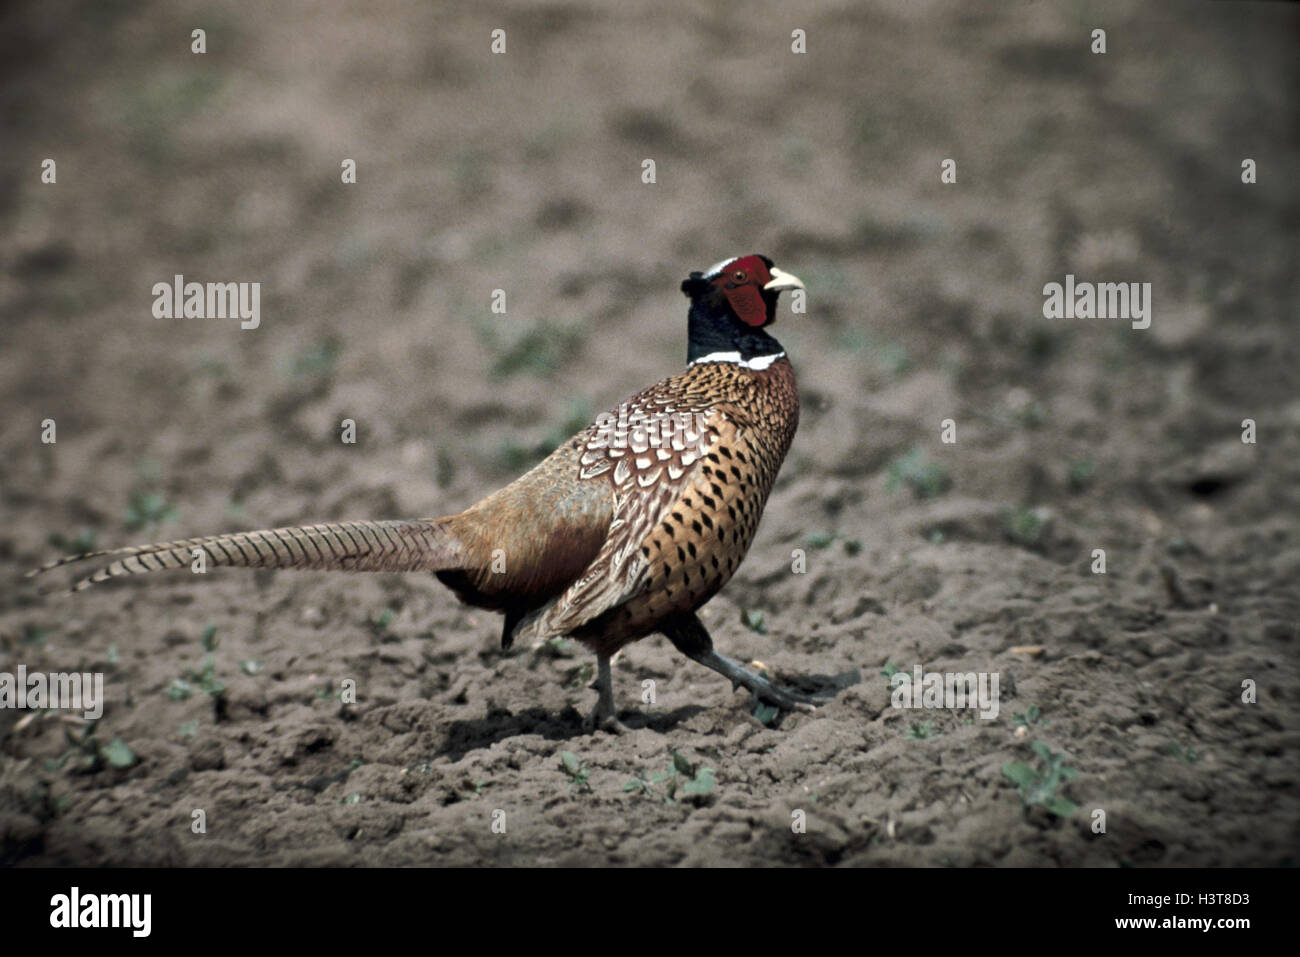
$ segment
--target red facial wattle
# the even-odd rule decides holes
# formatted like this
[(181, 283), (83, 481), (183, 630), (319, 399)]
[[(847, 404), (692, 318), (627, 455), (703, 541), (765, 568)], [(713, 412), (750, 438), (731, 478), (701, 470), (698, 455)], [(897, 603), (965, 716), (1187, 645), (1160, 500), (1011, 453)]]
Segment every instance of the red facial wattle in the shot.
[(762, 287), (772, 279), (766, 263), (758, 255), (749, 255), (736, 260), (726, 266), (714, 282), (720, 285), (727, 300), (737, 317), (747, 324), (756, 327), (761, 327), (767, 323), (769, 318), (766, 303), (762, 294)]

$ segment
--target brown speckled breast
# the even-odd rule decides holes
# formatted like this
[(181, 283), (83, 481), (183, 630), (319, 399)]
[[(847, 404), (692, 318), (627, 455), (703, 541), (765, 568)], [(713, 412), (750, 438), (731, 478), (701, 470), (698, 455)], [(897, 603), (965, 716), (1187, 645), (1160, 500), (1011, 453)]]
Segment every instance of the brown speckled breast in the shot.
[(640, 504), (633, 502), (625, 519), (631, 527), (644, 526), (644, 533), (633, 537), (634, 551), (624, 560), (644, 563), (644, 568), (626, 599), (573, 632), (608, 653), (652, 631), (663, 618), (699, 608), (723, 587), (742, 561), (754, 538), (766, 500), (798, 426), (799, 404), (793, 369), (784, 357), (759, 372), (724, 362), (698, 364), (635, 398), (650, 409), (662, 403), (678, 410), (709, 410), (703, 443), (690, 432), (669, 457), (635, 455), (621, 486), (628, 489), (636, 480), (642, 463), (661, 470), (656, 478), (662, 492), (669, 492), (669, 500), (656, 509), (659, 495)]

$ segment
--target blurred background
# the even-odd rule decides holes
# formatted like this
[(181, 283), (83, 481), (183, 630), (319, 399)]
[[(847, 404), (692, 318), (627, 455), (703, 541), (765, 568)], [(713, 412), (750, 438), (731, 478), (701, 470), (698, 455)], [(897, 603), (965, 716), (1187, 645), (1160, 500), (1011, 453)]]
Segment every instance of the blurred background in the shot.
[[(1294, 760), (1300, 451), (1296, 7), (1270, 3), (593, 3), (50, 3), (10, 3), (0, 14), (0, 481), (0, 574), (15, 575), (59, 551), (318, 520), (438, 515), (457, 511), (508, 481), (601, 411), (685, 361), (684, 276), (725, 256), (762, 251), (808, 285), (808, 312), (776, 326), (800, 376), (804, 419), (748, 563), (714, 604), (719, 647), (790, 671), (862, 669), (870, 685), (799, 728), (817, 728), (808, 753), (748, 751), (727, 738), (744, 713), (706, 672), (684, 669), (658, 638), (628, 650), (618, 669), (626, 693), (645, 674), (662, 679), (674, 721), (637, 732), (642, 757), (670, 734), (735, 756), (731, 795), (697, 812), (695, 836), (656, 843), (670, 810), (638, 810), (612, 845), (564, 837), (588, 819), (549, 823), (511, 852), (438, 837), (441, 860), (539, 860), (676, 862), (1275, 863), (1298, 834)], [(455, 781), (479, 773), (524, 806), (544, 807), (567, 706), (587, 708), (581, 654), (523, 666), (494, 653), (498, 624), (421, 580), (225, 575), (198, 586), (172, 578), (66, 598), (7, 588), (0, 599), (0, 658), (43, 668), (110, 668), (118, 685), (99, 737), (121, 736), (139, 759), (127, 769), (37, 770), (66, 748), (55, 723), (0, 719), (0, 829), (9, 858), (37, 863), (199, 863), (351, 861), (354, 847), (315, 817), (279, 816), (267, 782), (333, 774), (359, 754), (386, 863), (418, 861), (462, 806)], [(1028, 819), (996, 770), (1025, 743), (943, 714), (937, 748), (969, 778), (931, 784), (876, 671), (917, 661), (1015, 672), (1020, 695), (1003, 712), (1054, 702), (1056, 739), (1085, 773), (1074, 793), (1129, 810), (1119, 840), (1085, 846), (1077, 832)], [(206, 774), (228, 777), (230, 809), (258, 833), (196, 848), (166, 837), (167, 801), (121, 815), (167, 781), (178, 798)], [(1065, 277), (1152, 284), (1153, 323), (1043, 318), (1043, 286)], [(153, 283), (260, 281), (262, 323), (153, 317)], [(737, 818), (756, 834), (815, 766), (824, 769), (821, 844), (761, 849), (734, 834)], [(196, 636), (212, 622), (225, 637), (226, 702), (169, 700), (164, 690), (199, 655)], [(374, 680), (368, 722), (340, 733), (315, 689), (336, 664)], [(628, 747), (602, 738), (588, 760), (622, 783)], [(1269, 684), (1271, 709), (1243, 710), (1235, 698), (1243, 675)], [(479, 751), (538, 738), (507, 774)], [(397, 773), (428, 756), (425, 777), (394, 792)], [(817, 557), (806, 578), (787, 574), (794, 547)], [(776, 781), (746, 776), (755, 761), (786, 767)], [(357, 421), (357, 444), (339, 442), (341, 419)], [(332, 810), (348, 775), (318, 792)], [(44, 418), (57, 421), (57, 445), (39, 443)], [(1096, 547), (1109, 555), (1106, 577), (1089, 572)], [(1241, 443), (1242, 419), (1257, 420), (1258, 444)], [(956, 421), (957, 444), (939, 443), (943, 419)], [(507, 314), (490, 311), (492, 290), (506, 290)], [(41, 183), (43, 159), (57, 161), (57, 183)], [(343, 160), (356, 160), (356, 184), (341, 183)]]

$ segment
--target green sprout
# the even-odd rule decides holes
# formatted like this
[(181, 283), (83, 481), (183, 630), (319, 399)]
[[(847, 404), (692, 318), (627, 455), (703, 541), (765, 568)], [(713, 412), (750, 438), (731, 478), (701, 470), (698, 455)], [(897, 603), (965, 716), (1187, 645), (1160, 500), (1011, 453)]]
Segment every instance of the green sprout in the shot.
[(1036, 767), (1020, 762), (1009, 762), (1003, 765), (1003, 774), (1015, 784), (1025, 806), (1042, 806), (1055, 816), (1064, 818), (1070, 816), (1077, 808), (1076, 804), (1057, 792), (1060, 787), (1078, 776), (1077, 771), (1065, 765), (1065, 755), (1053, 753), (1047, 745), (1040, 741), (1034, 741), (1030, 746), (1039, 759)]
[(560, 755), (562, 769), (571, 779), (569, 787), (570, 792), (576, 790), (590, 793), (592, 789), (588, 780), (590, 771), (585, 766), (585, 762), (580, 760), (576, 755), (569, 751), (562, 751)]
[(711, 793), (716, 783), (714, 770), (709, 767), (702, 767), (690, 762), (673, 749), (670, 753), (672, 761), (668, 771), (646, 778), (640, 775), (623, 785), (623, 791), (640, 793), (647, 796), (654, 796), (656, 785), (663, 784), (665, 788), (664, 803), (675, 803), (679, 788), (682, 795), (699, 804)]

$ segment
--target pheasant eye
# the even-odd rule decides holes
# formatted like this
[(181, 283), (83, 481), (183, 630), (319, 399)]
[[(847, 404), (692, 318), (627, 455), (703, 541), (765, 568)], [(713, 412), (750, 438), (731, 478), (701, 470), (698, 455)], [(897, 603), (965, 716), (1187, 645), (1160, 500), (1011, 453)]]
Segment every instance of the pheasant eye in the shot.
[(742, 269), (743, 270), (736, 270), (732, 275), (733, 280), (738, 283), (742, 283), (746, 281), (747, 277), (746, 271)]

